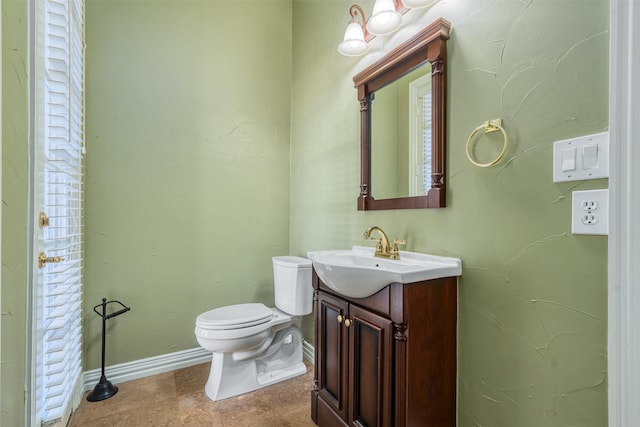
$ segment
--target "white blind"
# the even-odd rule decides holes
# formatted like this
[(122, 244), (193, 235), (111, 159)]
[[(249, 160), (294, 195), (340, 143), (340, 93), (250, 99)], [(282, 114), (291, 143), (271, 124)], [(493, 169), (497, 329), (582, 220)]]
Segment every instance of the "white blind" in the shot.
[(36, 409), (43, 424), (64, 420), (70, 412), (75, 389), (81, 377), (81, 315), (83, 244), (83, 160), (84, 132), (84, 0), (46, 0), (36, 2), (43, 10), (38, 37), (42, 38), (44, 61), (39, 62), (46, 68), (41, 70), (43, 93), (36, 95), (37, 102), (43, 103), (38, 110), (42, 112), (42, 127), (44, 147), (44, 209), (50, 219), (50, 226), (44, 229), (45, 252), (49, 257), (58, 256), (65, 258), (61, 263), (49, 263), (44, 268), (42, 289), (37, 293), (41, 299), (42, 341), (38, 350), (42, 366), (38, 367), (39, 384), (41, 388), (37, 393)]

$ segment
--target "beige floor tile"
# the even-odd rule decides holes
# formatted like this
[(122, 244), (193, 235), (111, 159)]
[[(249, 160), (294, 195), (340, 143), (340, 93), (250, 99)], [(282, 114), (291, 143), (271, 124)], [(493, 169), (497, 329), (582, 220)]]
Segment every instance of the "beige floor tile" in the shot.
[(177, 396), (184, 395), (203, 390), (209, 375), (211, 363), (205, 363), (181, 369), (175, 371), (175, 379)]
[(309, 404), (310, 400), (310, 396), (308, 396), (307, 403), (301, 404), (299, 408), (287, 413), (285, 413), (280, 417), (281, 425), (283, 427), (315, 427), (315, 423), (311, 420), (311, 416)]
[(173, 371), (132, 381), (125, 382), (117, 385), (119, 390), (117, 394), (105, 400), (98, 402), (90, 402), (86, 401), (87, 392), (83, 397), (83, 400), (74, 417), (87, 421), (101, 418), (132, 410), (140, 411), (140, 409), (156, 402), (162, 402), (172, 398), (176, 397), (176, 389)]
[(180, 422), (177, 402), (175, 398), (165, 401), (153, 403), (148, 403), (138, 408), (127, 410), (97, 418), (79, 420), (79, 424), (71, 424), (81, 427), (169, 427), (184, 425)]
[(140, 426), (247, 427), (297, 427), (314, 426), (310, 419), (310, 394), (313, 383), (313, 370), (310, 364), (306, 374), (287, 381), (240, 396), (215, 402), (208, 399), (204, 392), (204, 385), (209, 374), (210, 364), (206, 363), (175, 371), (120, 384), (118, 394), (102, 402), (91, 402), (83, 401), (71, 420), (70, 427), (136, 427)]

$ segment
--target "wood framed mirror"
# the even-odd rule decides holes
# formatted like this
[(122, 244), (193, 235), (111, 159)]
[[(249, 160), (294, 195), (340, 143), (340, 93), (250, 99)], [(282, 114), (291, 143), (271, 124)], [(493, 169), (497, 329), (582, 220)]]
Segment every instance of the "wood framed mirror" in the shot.
[(358, 210), (414, 209), (445, 207), (446, 186), (445, 165), (446, 139), (446, 41), (449, 37), (450, 23), (440, 18), (411, 38), (359, 73), (353, 78), (361, 108), (361, 180)]

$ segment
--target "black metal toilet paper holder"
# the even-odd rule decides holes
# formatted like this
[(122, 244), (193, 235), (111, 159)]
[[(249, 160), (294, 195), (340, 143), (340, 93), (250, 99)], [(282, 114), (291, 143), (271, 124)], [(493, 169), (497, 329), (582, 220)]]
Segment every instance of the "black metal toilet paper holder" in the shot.
[[(101, 374), (100, 380), (91, 393), (87, 394), (87, 401), (94, 402), (101, 401), (110, 398), (118, 392), (118, 387), (114, 385), (106, 379), (105, 370), (106, 320), (120, 315), (131, 310), (118, 300), (107, 301), (104, 297), (102, 303), (93, 307), (94, 312), (102, 317), (102, 351)], [(106, 313), (107, 305), (111, 303), (117, 303), (124, 308), (109, 314)], [(98, 307), (102, 307), (102, 314), (97, 309)]]

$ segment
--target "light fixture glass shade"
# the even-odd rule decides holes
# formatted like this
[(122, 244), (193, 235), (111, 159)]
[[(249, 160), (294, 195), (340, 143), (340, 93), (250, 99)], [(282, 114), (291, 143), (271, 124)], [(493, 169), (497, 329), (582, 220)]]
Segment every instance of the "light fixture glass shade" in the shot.
[(402, 0), (403, 5), (407, 8), (411, 9), (415, 9), (425, 7), (430, 5), (436, 2), (438, 0)]
[(363, 28), (359, 23), (352, 20), (347, 27), (343, 42), (338, 47), (338, 52), (345, 56), (358, 56), (367, 52), (368, 46), (365, 40)]
[(373, 9), (373, 13), (366, 26), (368, 31), (372, 34), (377, 35), (386, 35), (396, 30), (400, 27), (402, 20), (401, 14), (396, 11), (394, 1), (392, 0), (376, 0)]

